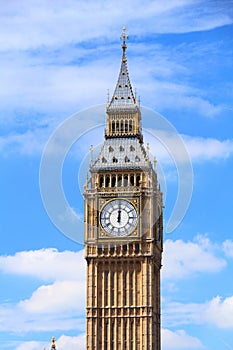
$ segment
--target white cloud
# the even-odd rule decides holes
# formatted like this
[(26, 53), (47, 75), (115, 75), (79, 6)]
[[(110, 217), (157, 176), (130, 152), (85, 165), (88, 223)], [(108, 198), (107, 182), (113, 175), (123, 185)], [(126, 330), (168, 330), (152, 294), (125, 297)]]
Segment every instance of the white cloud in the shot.
[(29, 276), (44, 281), (52, 281), (53, 283), (42, 285), (33, 292), (31, 296), (27, 299), (22, 300), (15, 304), (5, 303), (0, 306), (0, 331), (9, 331), (13, 329), (15, 333), (22, 332), (59, 330), (84, 329), (85, 299), (86, 294), (85, 287), (85, 277), (86, 263), (84, 257), (84, 251), (74, 252), (69, 251), (59, 252), (54, 248), (31, 251), (17, 252), (14, 256), (0, 256), (0, 269), (6, 274), (12, 274)]
[[(85, 291), (84, 284), (79, 284), (79, 291), (76, 284), (76, 298), (79, 297), (79, 300), (74, 299), (73, 292), (64, 287), (69, 287), (76, 283), (66, 282), (63, 281), (62, 292), (65, 292), (64, 296), (58, 296), (59, 290), (55, 291), (55, 285), (60, 286), (59, 283), (46, 288), (42, 286), (35, 292), (30, 299), (22, 301), (16, 304), (12, 304), (6, 303), (0, 306), (0, 332), (13, 332), (16, 334), (32, 332), (44, 332), (74, 330), (84, 331), (85, 327)], [(64, 304), (59, 305), (59, 301)], [(41, 300), (44, 296), (45, 300)], [(67, 299), (71, 296), (71, 300)], [(38, 305), (34, 304), (38, 302)]]
[(21, 133), (12, 134), (2, 137), (0, 137), (0, 149), (2, 154), (9, 154), (13, 152), (17, 152), (19, 154), (24, 154), (31, 155), (38, 154), (42, 149), (43, 145), (47, 140), (48, 134), (39, 128), (33, 131), (29, 130), (25, 131), (27, 132)]
[(172, 331), (168, 329), (162, 329), (162, 349), (165, 350), (182, 349), (186, 350), (193, 349), (203, 349), (204, 347), (200, 341), (200, 340), (195, 337), (189, 335), (183, 330)]
[(63, 335), (58, 339), (57, 344), (58, 349), (62, 349), (77, 350), (77, 349), (81, 350), (85, 350), (86, 340), (86, 334), (81, 334), (81, 335), (74, 337), (67, 336)]
[(186, 145), (192, 160), (197, 162), (198, 161), (209, 160), (226, 159), (233, 155), (233, 140), (225, 140), (221, 141), (217, 139), (210, 138), (192, 137), (183, 134), (184, 141)]
[[(46, 112), (52, 111), (59, 114), (68, 110), (73, 112), (78, 108), (92, 104), (103, 103), (106, 97), (107, 88), (114, 88), (109, 82), (116, 80), (116, 73), (112, 68), (119, 64), (115, 53), (116, 45), (112, 44), (110, 49), (103, 38), (119, 38), (119, 32), (122, 26), (122, 11), (127, 12), (126, 8), (117, 6), (116, 2), (99, 4), (93, 1), (87, 2), (70, 0), (66, 8), (58, 1), (48, 4), (41, 0), (34, 3), (32, 7), (28, 1), (23, 1), (19, 7), (18, 2), (14, 1), (14, 6), (4, 3), (1, 14), (0, 49), (7, 50), (2, 57), (0, 70), (1, 78), (4, 82), (0, 88), (0, 94), (3, 100), (1, 105), (12, 109), (12, 101), (14, 101), (14, 113), (21, 108), (38, 110)], [(144, 102), (148, 103), (146, 96), (150, 92), (158, 107), (182, 105), (197, 109), (204, 113), (213, 114), (218, 112), (219, 108), (200, 96), (200, 92), (184, 83), (177, 83), (170, 78), (179, 75), (179, 81), (184, 72), (188, 72), (187, 67), (179, 61), (178, 57), (171, 57), (170, 49), (166, 51), (160, 46), (150, 43), (150, 53), (149, 57), (140, 58), (141, 52), (145, 51), (147, 44), (143, 47), (139, 40), (139, 44), (132, 44), (131, 52), (137, 53), (137, 64), (139, 68), (134, 70), (134, 76), (138, 81), (138, 85), (143, 87), (145, 98)], [(138, 0), (136, 5), (133, 1), (127, 2), (128, 12), (128, 20), (130, 32), (136, 35), (150, 34), (167, 28), (169, 32), (177, 29), (179, 25), (174, 25), (174, 21), (187, 24), (187, 29), (193, 31), (202, 16), (207, 20), (202, 23), (215, 27), (214, 17), (220, 23), (224, 16), (220, 16), (218, 8), (212, 7), (211, 3), (203, 9), (200, 2), (193, 1), (187, 2), (179, 0), (172, 2), (155, 3), (148, 1), (146, 6)], [(90, 45), (81, 46), (80, 41), (92, 39), (99, 43), (93, 48), (92, 40)], [(139, 17), (135, 16), (135, 6), (137, 6)], [(186, 19), (191, 12), (192, 22)], [(229, 16), (229, 12), (222, 8), (222, 12)], [(120, 58), (120, 44), (116, 47)], [(87, 21), (87, 17), (93, 16), (93, 20)], [(117, 21), (109, 20), (116, 17)], [(97, 21), (98, 15), (102, 20)], [(197, 22), (193, 21), (196, 15)], [(188, 11), (191, 5), (192, 11)], [(159, 25), (162, 20), (163, 26)]]
[[(56, 345), (57, 349), (62, 349), (77, 350), (85, 350), (85, 339), (86, 335), (85, 334), (81, 334), (77, 336), (71, 336), (61, 335), (56, 341)], [(18, 346), (17, 346), (15, 350), (40, 350), (44, 349), (49, 350), (51, 342), (45, 342), (39, 341), (41, 342), (35, 341), (26, 341), (28, 342), (23, 342)]]
[(70, 280), (85, 281), (85, 273), (86, 265), (84, 257), (84, 251), (82, 250), (75, 252), (70, 251), (58, 252), (57, 249), (51, 248), (47, 249), (43, 249), (32, 251), (26, 251), (18, 252), (13, 256), (0, 256), (0, 268), (4, 273), (8, 273), (22, 275), (26, 275), (46, 281), (63, 280)]
[(206, 306), (203, 316), (204, 320), (209, 323), (219, 328), (228, 328), (233, 329), (233, 296), (228, 297), (224, 299), (219, 296), (217, 296), (207, 303)]
[[(4, 125), (11, 130), (0, 138), (0, 146), (3, 154), (13, 151), (22, 154), (32, 154), (40, 152), (49, 136), (59, 121), (77, 110), (91, 105), (105, 102), (107, 88), (113, 89), (117, 75), (120, 58), (120, 45), (112, 44), (111, 51), (102, 36), (106, 35), (110, 36), (114, 35), (118, 38), (120, 34), (112, 34), (112, 30), (104, 32), (102, 27), (89, 32), (98, 36), (98, 44), (94, 50), (92, 46), (73, 45), (73, 42), (79, 42), (79, 36), (61, 35), (55, 35), (54, 31), (43, 31), (40, 21), (49, 21), (50, 14), (55, 21), (56, 16), (61, 20), (68, 15), (74, 18), (87, 9), (84, 3), (79, 6), (71, 0), (68, 8), (64, 11), (63, 6), (52, 4), (46, 13), (46, 3), (38, 1), (34, 7), (38, 7), (39, 11), (28, 9), (26, 5), (21, 8), (17, 6), (8, 9), (6, 4), (6, 12), (16, 11), (19, 16), (18, 21), (24, 26), (36, 26), (42, 38), (36, 45), (52, 45), (50, 49), (43, 47), (37, 52), (25, 51), (20, 46), (20, 51), (4, 53), (0, 70), (0, 74), (4, 83), (0, 89), (0, 95), (2, 99), (2, 117)], [(224, 106), (212, 103), (206, 91), (191, 86), (190, 80), (193, 75), (179, 57), (171, 57), (170, 48), (166, 49), (150, 42), (150, 54), (146, 57), (141, 57), (141, 52), (145, 51), (147, 44), (132, 44), (130, 66), (130, 71), (140, 89), (144, 104), (153, 105), (159, 110), (163, 110), (169, 107), (184, 112), (184, 110), (195, 112), (205, 116), (214, 116), (222, 112)], [(172, 5), (167, 1), (156, 6), (149, 2), (148, 6), (152, 9), (152, 13), (159, 14), (182, 8), (186, 1), (175, 1)], [(45, 34), (58, 45), (58, 41), (66, 44), (60, 48), (54, 47), (52, 41), (42, 41)], [(36, 120), (33, 130), (29, 127), (30, 121), (35, 119), (36, 113), (43, 113), (42, 117)], [(80, 30), (84, 36), (86, 31), (76, 26), (67, 26), (69, 31)], [(138, 28), (131, 27), (132, 33), (142, 35), (141, 31), (145, 28), (140, 25), (140, 33)], [(24, 22), (20, 18), (25, 15), (25, 11), (29, 11), (29, 20)], [(141, 14), (149, 15), (150, 11), (143, 6)], [(102, 11), (99, 6), (90, 1), (89, 6), (93, 6)], [(72, 6), (78, 7), (77, 13), (71, 11)], [(41, 120), (46, 120), (45, 126), (41, 128)], [(109, 6), (103, 5), (104, 9), (109, 10)], [(56, 30), (61, 29), (55, 22)], [(34, 45), (31, 39), (27, 43)], [(22, 36), (23, 41), (28, 36)], [(137, 67), (131, 70), (133, 64)], [(11, 39), (15, 39), (15, 32)], [(186, 51), (182, 49), (184, 57)], [(143, 5), (138, 2), (139, 8)], [(112, 22), (107, 24), (112, 26)], [(19, 129), (23, 126), (23, 131)], [(11, 42), (6, 41), (7, 45)]]
[(85, 280), (81, 282), (77, 281), (57, 281), (51, 285), (43, 285), (39, 287), (36, 291), (34, 291), (30, 299), (24, 300), (19, 302), (18, 307), (24, 312), (31, 314), (59, 314), (64, 312), (68, 314), (71, 312), (76, 314), (80, 313), (83, 314), (83, 307), (85, 304), (85, 297), (86, 293), (85, 286)]
[[(96, 2), (92, 0), (88, 2), (69, 0), (64, 8), (63, 3), (59, 1), (50, 2), (49, 7), (47, 2), (42, 0), (34, 2), (32, 7), (30, 2), (25, 0), (20, 2), (14, 1), (9, 3), (5, 2), (1, 9), (1, 21), (2, 27), (0, 33), (0, 44), (1, 50), (18, 49), (22, 50), (35, 49), (43, 45), (48, 46), (59, 45), (93, 39), (100, 36), (109, 37), (114, 33), (122, 27), (122, 23), (127, 23), (135, 34), (136, 33), (150, 30), (153, 33), (181, 33), (212, 29), (221, 26), (232, 23), (232, 19), (227, 7), (220, 7), (212, 6), (211, 2), (193, 1), (188, 2), (183, 0), (156, 2), (147, 1), (143, 3), (139, 0), (126, 2), (123, 7), (115, 0), (110, 3), (104, 2)], [(140, 26), (137, 24), (140, 20)]]
[(200, 273), (212, 273), (217, 272), (223, 269), (226, 265), (226, 261), (220, 258), (215, 255), (215, 247), (206, 237), (198, 236), (195, 242), (190, 241), (186, 242), (179, 240), (173, 241), (169, 239), (165, 241), (164, 247), (162, 275), (164, 279), (177, 279), (190, 277)]
[(233, 258), (233, 241), (231, 240), (226, 240), (225, 242), (224, 240), (222, 247), (223, 245), (223, 250), (226, 255), (227, 256)]
[[(82, 270), (83, 266), (83, 251), (76, 253), (67, 251), (59, 252), (54, 249), (42, 249), (42, 250), (17, 253), (13, 256), (7, 257), (0, 257), (0, 265), (3, 272), (37, 277), (43, 280), (56, 280), (48, 285), (42, 285), (27, 299), (22, 300), (15, 304), (5, 304), (0, 306), (0, 331), (9, 331), (14, 330), (15, 333), (34, 331), (51, 331), (58, 330), (62, 331), (78, 329), (83, 332), (85, 328), (85, 277)], [(185, 242), (181, 240), (172, 241), (168, 239), (165, 243), (163, 266), (163, 278), (172, 280), (187, 277), (197, 273), (210, 273), (219, 271), (225, 266), (226, 262), (215, 255), (219, 247), (211, 242), (206, 236), (199, 236), (192, 242)], [(216, 297), (204, 303), (190, 303), (184, 304), (177, 302), (165, 302), (163, 308), (163, 315), (167, 325), (196, 324), (210, 324), (220, 328), (233, 328), (232, 316), (233, 308), (233, 297), (223, 299)], [(164, 341), (169, 350), (173, 339), (177, 339), (176, 344), (180, 344), (180, 349), (185, 348), (189, 349), (188, 344), (192, 337), (183, 332), (173, 332), (165, 330)], [(72, 338), (63, 336), (58, 340), (58, 344), (74, 346), (78, 344), (83, 344), (84, 338)], [(28, 349), (37, 350), (36, 343), (27, 343)], [(202, 345), (194, 337), (193, 342), (197, 349)]]
[[(169, 133), (171, 132), (157, 130), (155, 129), (150, 130), (155, 137), (153, 137), (150, 135), (146, 135), (146, 138), (150, 145), (151, 152), (153, 153), (161, 164), (170, 164), (174, 161), (180, 164), (184, 163), (190, 160), (194, 163), (227, 159), (233, 155), (233, 140), (229, 139), (224, 140), (220, 140), (212, 138), (208, 138), (198, 137), (175, 133)], [(188, 153), (188, 157), (180, 146), (177, 141), (177, 137), (181, 138), (183, 142), (184, 147)]]
[(85, 328), (85, 297), (86, 293), (85, 288), (85, 281), (81, 282), (75, 281), (58, 281), (50, 285), (41, 286), (35, 291), (29, 299), (22, 300), (15, 304), (6, 303), (0, 306), (0, 331), (4, 332), (25, 333), (33, 331), (39, 332), (60, 330), (61, 331), (73, 329), (83, 331)]
[(219, 296), (215, 296), (210, 300), (203, 303), (187, 303), (171, 302), (165, 301), (163, 308), (163, 316), (165, 321), (167, 325), (171, 326), (190, 325), (209, 325), (217, 327), (219, 329), (233, 329), (233, 321), (232, 317), (233, 309), (233, 296), (227, 297), (225, 299)]
[[(200, 88), (196, 88), (192, 87), (191, 82), (184, 81), (194, 73), (190, 67), (190, 71), (180, 64), (178, 69), (173, 70), (173, 67), (177, 59), (177, 66), (180, 58), (173, 57), (173, 61), (163, 58), (160, 63), (158, 75), (155, 67), (156, 57), (150, 57), (150, 61), (145, 63), (146, 59), (144, 59), (143, 66), (145, 65), (146, 69), (141, 74), (134, 73), (133, 77), (138, 78), (138, 74), (141, 79), (137, 79), (140, 89), (140, 93), (142, 93), (142, 99), (144, 104), (148, 103), (150, 106), (152, 100), (155, 107), (160, 110), (168, 110), (166, 109), (178, 110), (180, 114), (184, 115), (194, 111), (199, 114), (205, 117), (213, 117), (221, 113), (224, 107), (218, 104), (208, 101), (209, 95)], [(170, 75), (165, 78), (161, 73), (165, 68), (171, 70)], [(179, 82), (175, 82), (177, 77), (179, 77)], [(157, 55), (161, 55), (161, 51), (158, 51)], [(180, 80), (181, 76), (183, 80)]]
[(164, 322), (166, 322), (166, 326), (170, 326), (175, 327), (182, 325), (194, 325), (194, 324), (198, 325), (203, 324), (205, 323), (204, 318), (203, 316), (206, 308), (206, 304), (204, 303), (191, 303), (171, 302), (163, 300), (163, 307), (162, 309)]

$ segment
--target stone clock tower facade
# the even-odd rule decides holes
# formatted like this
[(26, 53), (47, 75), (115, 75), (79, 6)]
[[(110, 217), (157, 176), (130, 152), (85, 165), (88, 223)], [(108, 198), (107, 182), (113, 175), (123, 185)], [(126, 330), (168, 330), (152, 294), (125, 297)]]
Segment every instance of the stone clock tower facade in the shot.
[(97, 157), (90, 165), (90, 177), (87, 181), (84, 192), (85, 255), (87, 263), (86, 346), (86, 350), (160, 350), (160, 277), (163, 231), (162, 208), (162, 195), (159, 189), (156, 173), (150, 161), (148, 151), (144, 146), (141, 123), (141, 111), (133, 92), (128, 73), (126, 51), (126, 45), (127, 35), (124, 27), (122, 37), (122, 60), (118, 79), (112, 99), (108, 103), (106, 111), (107, 117), (106, 121), (105, 140)]

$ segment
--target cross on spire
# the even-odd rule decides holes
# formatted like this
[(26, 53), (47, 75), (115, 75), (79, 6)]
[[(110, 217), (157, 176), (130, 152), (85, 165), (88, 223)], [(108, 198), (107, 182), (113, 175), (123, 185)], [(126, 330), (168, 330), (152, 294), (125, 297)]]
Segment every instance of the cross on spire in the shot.
[(124, 51), (127, 47), (126, 42), (128, 38), (128, 36), (126, 32), (126, 26), (123, 26), (123, 30), (122, 34), (120, 38), (122, 41), (122, 48)]

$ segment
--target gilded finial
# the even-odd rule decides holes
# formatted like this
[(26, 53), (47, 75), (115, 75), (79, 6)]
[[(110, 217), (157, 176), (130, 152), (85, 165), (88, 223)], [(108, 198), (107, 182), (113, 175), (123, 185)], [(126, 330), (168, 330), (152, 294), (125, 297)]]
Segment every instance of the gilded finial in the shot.
[(55, 337), (52, 337), (51, 342), (52, 340), (51, 349), (51, 350), (54, 349), (56, 349), (55, 341)]
[(126, 32), (126, 26), (123, 26), (123, 30), (122, 34), (120, 38), (122, 41), (122, 47), (124, 51), (127, 47), (126, 42), (128, 38), (128, 36)]

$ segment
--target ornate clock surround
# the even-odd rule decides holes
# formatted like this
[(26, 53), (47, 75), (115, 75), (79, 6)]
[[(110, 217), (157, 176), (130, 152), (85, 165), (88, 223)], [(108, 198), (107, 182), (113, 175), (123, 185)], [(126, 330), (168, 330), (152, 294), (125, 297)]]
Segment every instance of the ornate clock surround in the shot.
[[(109, 197), (109, 195), (107, 195), (98, 199), (98, 240), (100, 244), (107, 243), (111, 243), (111, 241), (114, 245), (118, 241), (122, 242), (123, 241), (130, 241), (141, 238), (140, 237), (141, 228), (140, 225), (141, 221), (140, 214), (140, 196), (138, 195), (132, 197), (132, 195), (120, 195), (112, 197), (114, 196)], [(106, 204), (117, 199), (126, 200), (134, 206), (137, 216), (137, 222), (135, 227), (132, 232), (124, 236), (116, 236), (108, 234), (103, 228), (100, 221), (101, 214), (102, 210)]]

